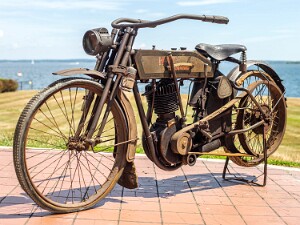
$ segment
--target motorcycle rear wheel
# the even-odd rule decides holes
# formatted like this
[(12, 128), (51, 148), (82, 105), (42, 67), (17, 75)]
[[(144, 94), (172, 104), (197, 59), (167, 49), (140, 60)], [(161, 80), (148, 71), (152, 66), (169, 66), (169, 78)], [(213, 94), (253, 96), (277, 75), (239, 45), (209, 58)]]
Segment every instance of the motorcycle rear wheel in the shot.
[[(90, 80), (77, 78), (61, 80), (50, 86), (32, 98), (23, 111), (16, 126), (13, 149), (15, 170), (19, 181), (24, 190), (40, 207), (55, 213), (67, 213), (87, 209), (93, 206), (111, 191), (122, 174), (126, 162), (127, 136), (127, 126), (124, 114), (118, 102), (114, 102), (98, 144), (86, 147), (84, 143), (84, 137), (87, 131), (89, 118), (93, 117), (93, 110), (97, 104), (97, 97), (101, 97), (103, 88), (100, 84)], [(75, 135), (84, 113), (86, 120), (83, 127), (80, 131), (80, 135)], [(96, 127), (100, 127), (102, 114)], [(89, 98), (92, 105), (86, 104)], [(98, 131), (96, 128), (93, 139)]]
[[(252, 91), (253, 95), (263, 109), (269, 112), (274, 108), (274, 111), (270, 117), (270, 122), (267, 127), (266, 136), (266, 140), (267, 156), (269, 156), (276, 151), (282, 141), (284, 134), (286, 123), (286, 106), (285, 99), (281, 91), (270, 76), (267, 73), (259, 71), (250, 71), (237, 78), (236, 83), (240, 86), (246, 88), (254, 82), (265, 81)], [(226, 138), (226, 144), (225, 151), (236, 153), (246, 153), (254, 156), (238, 156), (230, 157), (231, 161), (240, 166), (249, 167), (255, 166), (264, 161), (263, 153), (265, 149), (263, 145), (263, 126), (262, 126), (243, 133)], [(233, 107), (232, 119), (233, 123), (233, 129), (245, 129), (259, 121), (259, 111), (249, 96), (245, 96), (239, 103)], [(272, 84), (268, 85), (268, 81), (272, 82)]]

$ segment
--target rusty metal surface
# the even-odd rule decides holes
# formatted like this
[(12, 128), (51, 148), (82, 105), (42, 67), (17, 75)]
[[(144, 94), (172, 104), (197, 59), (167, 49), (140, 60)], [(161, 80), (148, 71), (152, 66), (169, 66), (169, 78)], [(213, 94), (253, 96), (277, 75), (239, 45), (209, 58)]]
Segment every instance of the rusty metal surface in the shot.
[[(230, 108), (236, 103), (240, 100), (241, 97), (236, 97), (238, 98), (235, 98), (230, 101), (222, 107), (210, 114), (204, 118), (200, 120), (185, 127), (177, 132), (178, 133), (183, 133), (188, 131), (198, 126), (199, 126), (199, 124), (212, 119), (219, 115), (225, 111)], [(246, 94), (247, 93), (242, 94), (245, 96)]]
[(218, 152), (214, 153), (215, 152), (189, 152), (189, 154), (202, 155), (206, 155), (221, 156), (236, 157), (251, 157), (254, 155), (251, 155), (243, 153), (234, 153), (226, 152), (222, 153)]
[[(252, 60), (248, 60), (246, 63), (247, 68), (248, 68), (252, 66), (256, 66), (264, 71), (275, 81), (276, 85), (280, 88), (283, 93), (285, 92), (285, 89), (279, 76), (274, 70), (274, 69), (267, 64), (267, 63), (260, 61)], [(227, 78), (232, 81), (235, 82), (233, 81), (237, 80), (242, 73), (240, 70), (239, 66), (237, 66), (234, 68), (228, 73)]]
[(171, 22), (177, 20), (182, 19), (186, 19), (199, 20), (204, 22), (208, 22), (222, 24), (226, 24), (230, 21), (229, 20), (228, 18), (223, 16), (207, 15), (184, 14), (179, 14), (153, 21), (143, 20), (139, 19), (125, 18), (119, 18), (115, 20), (111, 23), (112, 27), (120, 29), (123, 28), (127, 27), (138, 28), (145, 28), (149, 27), (154, 28), (159, 25)]
[(96, 79), (102, 78), (103, 80), (105, 77), (105, 75), (101, 72), (93, 70), (92, 70), (85, 68), (73, 68), (71, 69), (67, 69), (55, 72), (52, 74), (54, 75), (69, 76), (77, 74), (84, 74)]
[(144, 79), (167, 78), (172, 78), (168, 57), (169, 53), (172, 53), (172, 55), (177, 76), (177, 78), (204, 78), (205, 66), (203, 65), (207, 64), (208, 77), (213, 77), (211, 62), (196, 51), (175, 51), (153, 50), (137, 50), (134, 58), (135, 60), (139, 75), (139, 79), (143, 80)]
[(136, 147), (137, 141), (137, 125), (135, 115), (131, 104), (129, 100), (122, 90), (121, 92), (121, 89), (118, 93), (118, 96), (120, 100), (120, 102), (123, 107), (124, 113), (127, 115), (125, 115), (128, 122), (128, 140), (134, 140), (130, 142), (129, 142), (126, 156), (126, 160), (129, 162), (131, 162), (134, 160), (135, 156)]
[[(173, 171), (184, 165), (194, 166), (198, 155), (215, 155), (228, 157), (226, 167), (229, 159), (239, 165), (247, 167), (260, 164), (264, 159), (266, 169), (267, 157), (277, 149), (283, 137), (286, 121), (286, 108), (284, 96), (284, 88), (279, 77), (274, 70), (264, 63), (256, 61), (247, 61), (245, 51), (237, 45), (233, 48), (210, 45), (213, 50), (189, 51), (184, 48), (177, 50), (141, 50), (132, 49), (139, 28), (153, 27), (179, 19), (191, 19), (223, 24), (229, 23), (227, 17), (180, 14), (154, 21), (137, 20), (128, 18), (121, 18), (112, 22), (113, 29), (110, 37), (106, 28), (104, 36), (110, 41), (106, 44), (98, 38), (96, 44), (90, 36), (84, 43), (88, 54), (97, 55), (97, 61), (94, 70), (79, 68), (57, 71), (54, 75), (68, 76), (78, 74), (88, 75), (93, 81), (83, 80), (86, 89), (85, 96), (79, 99), (85, 101), (86, 108), (82, 112), (78, 127), (73, 129), (71, 121), (69, 131), (64, 138), (68, 140), (67, 150), (72, 152), (65, 157), (71, 163), (74, 152), (78, 161), (83, 152), (92, 149), (94, 154), (99, 152), (94, 148), (98, 143), (101, 151), (113, 151), (111, 159), (105, 156), (110, 162), (95, 161), (108, 169), (109, 174), (105, 183), (98, 185), (95, 196), (88, 193), (89, 189), (84, 183), (87, 190), (78, 202), (68, 201), (69, 196), (59, 196), (67, 199), (56, 204), (53, 199), (44, 201), (49, 196), (58, 197), (51, 193), (46, 195), (37, 189), (40, 184), (35, 185), (27, 167), (30, 158), (23, 159), (25, 145), (30, 138), (24, 127), (29, 129), (26, 123), (34, 121), (36, 114), (33, 114), (35, 105), (30, 102), (23, 112), (16, 133), (17, 140), (14, 144), (17, 154), (14, 158), (19, 180), (24, 189), (40, 207), (57, 213), (79, 211), (93, 206), (110, 192), (123, 173), (120, 184), (128, 188), (137, 188), (137, 182), (134, 163), (137, 140), (137, 124), (131, 103), (122, 90), (133, 92), (143, 131), (142, 142), (147, 157), (161, 169), (167, 171)], [(260, 103), (256, 95), (252, 93), (261, 84), (267, 86), (272, 93), (270, 102), (275, 104)], [(185, 112), (181, 99), (179, 84), (183, 86), (187, 78), (193, 84), (192, 95), (190, 85)], [(226, 78), (218, 68), (222, 60), (239, 64)], [(148, 104), (147, 118), (137, 84), (137, 79), (146, 84), (144, 94)], [(59, 107), (60, 100), (66, 109), (63, 98), (57, 100), (54, 91), (59, 90), (62, 96), (60, 82), (50, 85), (49, 96), (53, 96)], [(251, 144), (252, 136), (247, 134), (253, 131), (256, 136), (263, 135), (262, 151)], [(113, 128), (107, 129), (116, 132), (112, 135), (106, 134), (105, 125), (114, 118)], [(117, 142), (110, 148), (102, 149), (100, 144), (112, 141)], [(254, 65), (259, 67), (265, 72), (257, 71), (247, 72), (247, 68)], [(230, 56), (233, 52), (237, 53), (242, 51), (241, 61)], [(94, 176), (88, 167), (86, 175), (94, 182)], [(66, 89), (76, 88), (76, 95), (81, 86), (70, 84)], [(211, 152), (223, 145), (225, 153)], [(81, 110), (71, 100), (71, 113), (76, 109)], [(101, 35), (99, 29), (93, 29), (89, 34)], [(43, 96), (32, 101), (43, 101), (47, 103), (48, 99)], [(93, 84), (87, 82), (92, 82), (98, 85), (95, 89), (87, 89)], [(258, 80), (245, 82), (250, 77), (261, 78)], [(56, 110), (64, 115), (68, 110)], [(81, 194), (81, 180), (79, 176), (79, 189)], [(236, 147), (237, 136), (241, 145)], [(73, 177), (69, 176), (72, 190)], [(124, 185), (128, 181), (133, 181), (132, 185)], [(212, 57), (222, 53), (222, 58)], [(100, 137), (112, 137), (103, 141)], [(77, 163), (74, 174), (81, 164)], [(64, 177), (64, 172), (55, 177)], [(65, 81), (70, 79), (62, 79), (61, 82), (66, 85)], [(263, 101), (264, 94), (258, 96)], [(68, 122), (61, 120), (62, 126)], [(259, 89), (260, 94), (266, 89)], [(111, 110), (113, 118), (109, 119)], [(110, 171), (106, 164), (112, 166)], [(55, 167), (51, 176), (57, 171)], [(75, 135), (71, 134), (72, 127)], [(64, 187), (62, 183), (60, 192)]]
[(252, 93), (250, 92), (258, 86), (261, 82), (255, 82), (251, 84), (250, 84), (247, 89), (238, 96), (230, 101), (226, 104), (220, 108), (216, 110), (212, 113), (208, 115), (202, 119), (191, 124), (183, 128), (175, 133), (174, 135), (178, 135), (188, 131), (199, 126), (200, 125), (207, 122), (208, 121), (213, 119), (221, 114), (230, 108), (236, 103), (238, 102), (248, 94)]

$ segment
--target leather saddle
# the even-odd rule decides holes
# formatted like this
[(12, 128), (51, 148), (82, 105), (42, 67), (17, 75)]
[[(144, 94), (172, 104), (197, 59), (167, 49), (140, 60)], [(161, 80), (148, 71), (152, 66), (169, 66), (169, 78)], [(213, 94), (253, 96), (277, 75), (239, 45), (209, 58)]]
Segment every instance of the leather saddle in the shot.
[(197, 51), (205, 56), (208, 56), (216, 60), (220, 61), (225, 59), (234, 54), (245, 51), (248, 49), (243, 45), (232, 44), (212, 45), (203, 43), (199, 43), (195, 48)]

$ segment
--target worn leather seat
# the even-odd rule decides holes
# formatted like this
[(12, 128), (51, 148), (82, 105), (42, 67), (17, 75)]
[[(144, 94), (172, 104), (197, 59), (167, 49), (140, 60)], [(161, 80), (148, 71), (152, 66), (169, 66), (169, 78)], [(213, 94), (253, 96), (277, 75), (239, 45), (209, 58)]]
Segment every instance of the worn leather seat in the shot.
[(206, 55), (216, 60), (218, 60), (220, 61), (225, 59), (234, 54), (244, 51), (248, 50), (247, 49), (246, 47), (242, 45), (232, 44), (212, 45), (203, 43), (199, 43), (195, 48), (199, 53)]

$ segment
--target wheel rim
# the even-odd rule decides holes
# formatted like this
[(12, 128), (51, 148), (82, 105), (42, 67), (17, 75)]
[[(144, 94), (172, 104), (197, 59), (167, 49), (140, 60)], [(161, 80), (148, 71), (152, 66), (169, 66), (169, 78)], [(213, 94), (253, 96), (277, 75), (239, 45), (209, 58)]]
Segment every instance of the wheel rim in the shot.
[[(263, 114), (266, 114), (268, 122), (264, 123), (266, 130), (266, 147), (268, 150), (268, 155), (274, 152), (277, 148), (281, 141), (283, 136), (282, 131), (284, 127), (285, 121), (284, 119), (279, 119), (285, 117), (284, 103), (282, 97), (282, 95), (278, 87), (276, 87), (272, 82), (264, 81), (257, 85), (251, 92), (254, 97), (260, 106), (264, 113), (261, 112), (258, 107), (250, 97), (248, 96), (241, 100), (239, 107), (240, 109), (237, 116), (237, 129), (246, 129), (259, 122), (263, 120)], [(238, 137), (244, 150), (249, 154), (252, 154), (259, 158), (262, 158), (264, 150), (263, 141), (264, 126), (260, 126), (238, 135)]]
[[(263, 155), (256, 154), (261, 151), (256, 151), (250, 152), (251, 148), (245, 143), (246, 138), (241, 135), (235, 135), (226, 138), (226, 146), (225, 151), (236, 153), (254, 154), (253, 156), (231, 157), (229, 158), (239, 165), (244, 166), (254, 166), (260, 163), (263, 159)], [(280, 100), (276, 108), (279, 112), (281, 120), (279, 124), (276, 128), (278, 134), (273, 136), (276, 137), (274, 142), (271, 142), (271, 138), (267, 143), (267, 146), (272, 148), (267, 151), (268, 156), (273, 153), (277, 149), (283, 138), (284, 133), (285, 129), (286, 119), (286, 107), (284, 97), (281, 99), (277, 96), (274, 97)], [(272, 81), (272, 79), (267, 73), (260, 71), (250, 71), (244, 74), (243, 74), (236, 80), (236, 84), (241, 87), (247, 88), (250, 84), (254, 82), (265, 81)], [(241, 100), (240, 103), (234, 106), (232, 112), (232, 129), (242, 129), (243, 127), (242, 122), (237, 123), (238, 116), (239, 110), (240, 105), (243, 100)], [(275, 83), (272, 83), (273, 93), (282, 96), (282, 93)]]
[[(122, 168), (124, 144), (115, 145), (126, 140), (123, 116), (115, 103), (109, 115), (102, 134), (98, 142), (95, 146), (81, 147), (84, 143), (84, 135), (88, 126), (88, 122), (85, 122), (79, 136), (76, 134), (79, 122), (82, 114), (80, 109), (87, 109), (83, 103), (88, 93), (93, 93), (94, 97), (92, 101), (90, 109), (85, 114), (86, 118), (92, 117), (92, 108), (96, 101), (96, 97), (101, 95), (99, 87), (85, 84), (80, 82), (67, 85), (52, 93), (37, 106), (34, 114), (27, 125), (26, 130), (26, 140), (24, 144), (24, 157), (26, 168), (26, 173), (32, 186), (40, 197), (46, 202), (58, 207), (71, 208), (82, 207), (94, 203), (109, 192), (113, 187), (120, 175), (119, 169)], [(100, 127), (102, 114), (96, 128)], [(95, 138), (97, 132), (97, 128), (93, 137)]]

